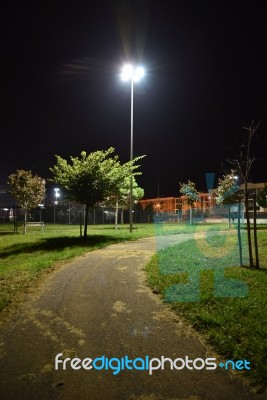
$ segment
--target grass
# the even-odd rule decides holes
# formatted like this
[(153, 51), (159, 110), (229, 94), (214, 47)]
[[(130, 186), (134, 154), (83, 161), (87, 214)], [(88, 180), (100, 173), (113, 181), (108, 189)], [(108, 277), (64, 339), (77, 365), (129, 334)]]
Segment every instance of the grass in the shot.
[[(89, 226), (87, 241), (79, 236), (79, 226), (63, 225), (47, 225), (42, 233), (38, 227), (29, 228), (27, 235), (14, 234), (12, 225), (0, 224), (0, 310), (14, 302), (21, 293), (34, 286), (36, 279), (46, 272), (52, 270), (57, 263), (61, 263), (89, 251), (119, 242), (154, 236), (187, 233), (195, 234), (195, 238), (160, 251), (151, 261), (147, 267), (148, 283), (156, 291), (162, 294), (164, 300), (172, 303), (174, 310), (185, 318), (213, 344), (219, 353), (227, 358), (246, 359), (252, 362), (251, 375), (255, 381), (266, 384), (267, 378), (266, 361), (264, 357), (267, 353), (267, 302), (266, 295), (267, 273), (267, 236), (266, 227), (260, 226), (258, 233), (260, 252), (261, 270), (255, 270), (238, 267), (239, 260), (237, 250), (236, 233), (228, 230), (227, 224), (212, 225), (156, 224), (137, 224), (130, 235), (128, 226), (121, 226), (115, 231), (113, 225)], [(246, 244), (243, 253), (247, 253)], [(180, 296), (179, 302), (176, 296)], [(191, 297), (195, 293), (195, 298)]]
[[(206, 337), (209, 342), (216, 348), (217, 352), (227, 359), (246, 359), (251, 362), (251, 371), (247, 371), (254, 382), (265, 385), (267, 384), (267, 367), (266, 363), (267, 347), (267, 298), (266, 294), (267, 278), (267, 231), (259, 230), (258, 237), (261, 268), (258, 270), (240, 267), (237, 248), (236, 235), (211, 235), (207, 234), (205, 238), (199, 237), (162, 250), (155, 255), (147, 267), (148, 282), (155, 292), (161, 293), (163, 300), (171, 303), (173, 309), (187, 320)], [(243, 237), (244, 253), (247, 254), (246, 237)]]
[[(10, 303), (15, 302), (18, 295), (33, 284), (34, 280), (52, 267), (58, 262), (62, 262), (92, 250), (123, 241), (132, 240), (156, 235), (154, 224), (136, 224), (132, 233), (129, 233), (129, 225), (119, 226), (119, 229), (115, 230), (113, 225), (90, 225), (88, 228), (88, 239), (80, 238), (80, 230), (79, 226), (67, 225), (46, 225), (43, 231), (38, 227), (29, 227), (27, 230), (27, 235), (22, 235), (22, 227), (19, 227), (18, 235), (13, 233), (13, 224), (1, 224), (0, 225), (0, 311), (4, 309)], [(191, 233), (195, 227), (186, 225), (168, 224), (164, 225), (156, 225), (156, 230), (161, 229), (161, 234), (168, 234)], [(221, 224), (213, 229), (226, 229), (226, 226)], [(203, 226), (202, 230), (208, 229)]]
[(151, 235), (152, 229), (144, 226), (134, 230), (132, 237), (126, 228), (115, 230), (110, 226), (100, 226), (89, 229), (88, 239), (80, 238), (79, 226), (57, 225), (47, 225), (42, 233), (38, 227), (32, 227), (28, 229), (27, 235), (17, 234), (12, 233), (13, 226), (4, 224), (0, 225), (0, 312), (9, 304), (16, 301), (16, 296), (32, 285), (35, 279), (58, 263), (75, 257), (89, 251), (122, 241)]

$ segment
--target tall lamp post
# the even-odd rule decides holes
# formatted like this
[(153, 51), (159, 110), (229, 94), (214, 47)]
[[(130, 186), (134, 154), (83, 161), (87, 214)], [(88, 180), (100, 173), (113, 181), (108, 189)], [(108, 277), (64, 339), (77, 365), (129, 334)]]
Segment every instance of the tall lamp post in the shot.
[[(122, 69), (121, 74), (121, 79), (125, 82), (131, 81), (131, 129), (130, 152), (130, 161), (134, 160), (133, 159), (133, 96), (134, 82), (138, 82), (144, 75), (144, 69), (141, 67), (136, 67), (130, 64), (126, 64)], [(130, 219), (130, 232), (132, 232), (133, 226), (133, 177), (131, 174), (130, 181), (130, 203), (129, 207)]]
[(54, 225), (56, 221), (56, 206), (58, 203), (58, 198), (60, 195), (59, 193), (60, 189), (58, 188), (54, 188), (55, 197), (54, 206)]

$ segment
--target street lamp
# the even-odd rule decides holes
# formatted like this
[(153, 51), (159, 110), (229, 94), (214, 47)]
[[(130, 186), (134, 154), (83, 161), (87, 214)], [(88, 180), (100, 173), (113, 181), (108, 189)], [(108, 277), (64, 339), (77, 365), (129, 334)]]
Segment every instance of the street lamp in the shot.
[(60, 189), (58, 188), (54, 188), (55, 197), (54, 206), (54, 223), (55, 225), (56, 215), (56, 205), (58, 204), (58, 200), (57, 200), (60, 195), (59, 193)]
[[(122, 69), (121, 73), (121, 77), (122, 81), (126, 82), (130, 81), (131, 83), (131, 129), (130, 152), (130, 161), (134, 160), (133, 159), (133, 94), (134, 82), (138, 82), (144, 75), (144, 69), (141, 67), (136, 67), (130, 64), (126, 64)], [(130, 205), (129, 209), (130, 215), (130, 232), (132, 232), (133, 222), (133, 177), (131, 174), (130, 181)]]

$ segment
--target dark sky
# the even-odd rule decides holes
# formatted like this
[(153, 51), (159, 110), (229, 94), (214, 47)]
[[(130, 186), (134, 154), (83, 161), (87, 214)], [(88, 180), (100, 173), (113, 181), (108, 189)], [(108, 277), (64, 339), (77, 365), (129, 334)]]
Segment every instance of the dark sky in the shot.
[(145, 78), (134, 87), (134, 155), (148, 155), (142, 162), (142, 175), (137, 182), (145, 189), (145, 197), (157, 196), (158, 188), (161, 196), (178, 196), (179, 182), (190, 180), (196, 182), (198, 190), (206, 190), (205, 172), (222, 173), (221, 161), (238, 154), (238, 144), (245, 140), (246, 132), (243, 127), (260, 121), (258, 132), (253, 145), (253, 154), (256, 158), (251, 179), (256, 182), (267, 181), (266, 141), (267, 129), (267, 6), (266, 0), (236, 1), (177, 0), (173, 1), (139, 0), (103, 1), (38, 1), (32, 2), (18, 2), (17, 8), (6, 10), (2, 26), (1, 75), (1, 112), (0, 183), (5, 183), (8, 175), (18, 169), (30, 169), (45, 178), (50, 176), (49, 169), (55, 162), (55, 153), (65, 157), (78, 155), (84, 150), (88, 152), (106, 149), (113, 145), (123, 162), (128, 161), (130, 150), (130, 85), (120, 81), (119, 77), (121, 65), (127, 61), (141, 63), (146, 69)]

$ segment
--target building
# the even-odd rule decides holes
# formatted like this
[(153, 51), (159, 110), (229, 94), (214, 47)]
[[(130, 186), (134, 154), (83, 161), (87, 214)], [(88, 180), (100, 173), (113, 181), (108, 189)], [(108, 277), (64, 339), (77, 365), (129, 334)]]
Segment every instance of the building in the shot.
[[(184, 195), (179, 197), (171, 197), (161, 198), (159, 197), (151, 199), (146, 199), (140, 200), (140, 205), (144, 211), (148, 206), (152, 208), (154, 212), (159, 213), (165, 213), (176, 214), (180, 209), (185, 211), (189, 209), (189, 207), (186, 203)], [(214, 205), (214, 200), (211, 193), (199, 193), (199, 200), (195, 202), (195, 208), (200, 210), (207, 211)]]
[[(147, 207), (151, 207), (155, 213), (159, 213), (178, 214), (178, 210), (186, 211), (190, 208), (186, 203), (184, 195), (179, 197), (168, 197), (162, 198), (158, 197), (150, 199), (146, 199), (140, 200), (140, 204), (143, 210), (147, 209)], [(216, 206), (215, 200), (213, 194), (214, 190), (212, 190), (208, 193), (204, 193), (202, 192), (198, 193), (199, 197), (199, 200), (195, 202), (195, 206), (194, 209), (202, 212), (203, 213), (212, 213), (212, 212)], [(255, 193), (256, 197), (267, 185), (267, 183), (248, 183), (248, 189), (250, 194)], [(244, 184), (240, 185), (240, 190), (244, 190)], [(259, 211), (263, 211), (266, 209), (259, 208)]]

